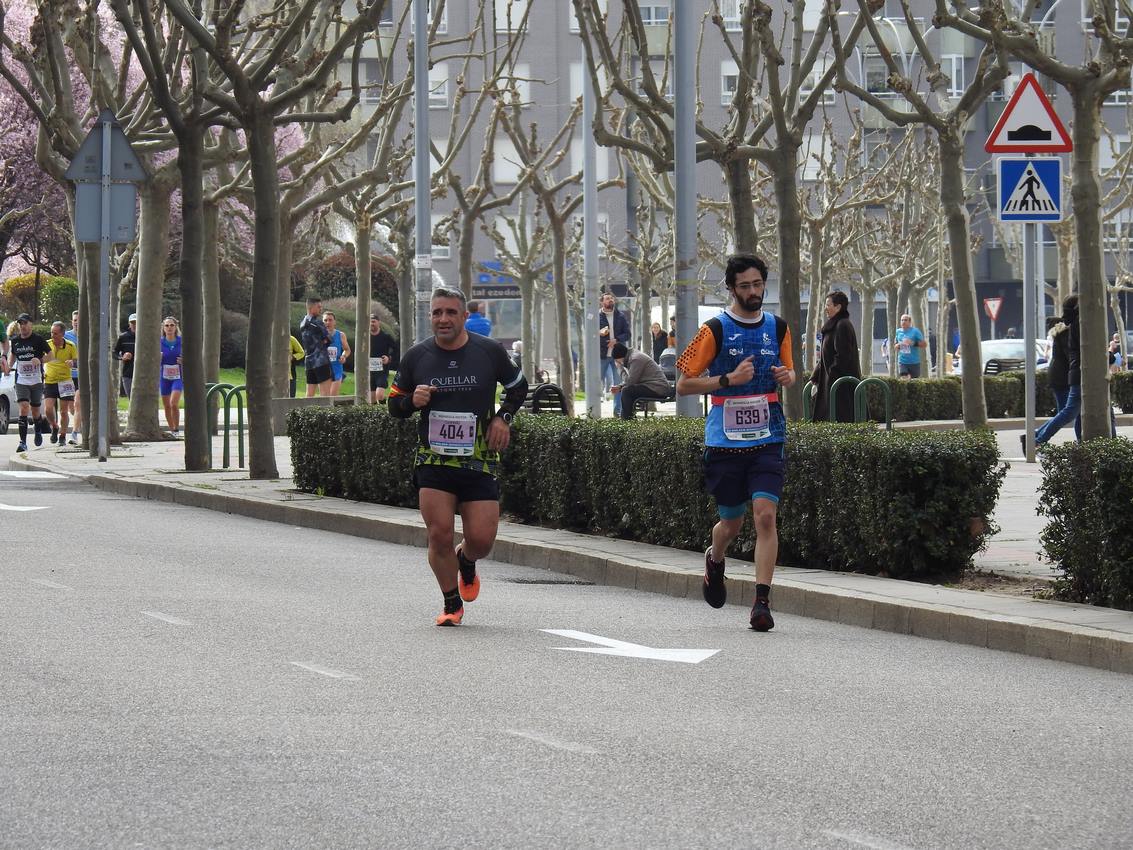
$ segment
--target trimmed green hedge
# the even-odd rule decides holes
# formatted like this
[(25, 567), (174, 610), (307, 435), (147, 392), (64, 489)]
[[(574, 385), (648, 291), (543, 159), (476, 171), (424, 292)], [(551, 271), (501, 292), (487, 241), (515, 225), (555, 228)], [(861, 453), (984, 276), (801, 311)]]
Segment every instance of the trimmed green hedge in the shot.
[(1123, 438), (1043, 446), (1041, 454), (1043, 478), (1039, 511), (1051, 519), (1040, 536), (1046, 557), (1064, 573), (1055, 583), (1055, 595), (1061, 599), (1129, 610), (1133, 610), (1133, 526), (1130, 522), (1130, 511), (1133, 507), (1133, 442)]
[[(953, 578), (962, 572), (993, 529), (990, 518), (1004, 473), (991, 432), (884, 432), (865, 425), (791, 424), (787, 449), (788, 474), (779, 516), (780, 564), (921, 579)], [(716, 517), (714, 501), (705, 493), (701, 469), (703, 422), (697, 419), (589, 420), (550, 416), (518, 416), (512, 446), (504, 456), (500, 472), (502, 510), (524, 522), (612, 535), (675, 548), (702, 550)], [(417, 496), (411, 485), (411, 465), (416, 436), (414, 423), (389, 417), (384, 408), (307, 408), (292, 410), (288, 420), (296, 486), (303, 491), (414, 508)], [(739, 541), (750, 551), (751, 521)]]
[(1111, 390), (1114, 401), (1119, 407), (1123, 413), (1133, 413), (1133, 371), (1126, 370), (1115, 373), (1111, 377)]

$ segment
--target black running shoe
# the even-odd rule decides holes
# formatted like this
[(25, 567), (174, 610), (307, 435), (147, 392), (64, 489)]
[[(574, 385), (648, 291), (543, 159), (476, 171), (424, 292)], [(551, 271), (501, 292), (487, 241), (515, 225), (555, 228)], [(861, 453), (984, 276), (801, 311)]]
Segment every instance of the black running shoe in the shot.
[(53, 444), (59, 443), (59, 431), (58, 427), (52, 427), (50, 441)]
[(720, 608), (726, 603), (727, 593), (724, 579), (725, 569), (725, 563), (711, 560), (711, 546), (705, 551), (705, 572), (702, 590), (705, 601), (713, 608)]
[(771, 613), (768, 600), (757, 598), (753, 606), (750, 619), (750, 628), (758, 632), (766, 632), (771, 630), (774, 626), (774, 620)]
[(34, 431), (34, 436), (33, 440), (36, 447), (41, 447), (43, 444), (43, 435), (39, 427), (37, 426)]

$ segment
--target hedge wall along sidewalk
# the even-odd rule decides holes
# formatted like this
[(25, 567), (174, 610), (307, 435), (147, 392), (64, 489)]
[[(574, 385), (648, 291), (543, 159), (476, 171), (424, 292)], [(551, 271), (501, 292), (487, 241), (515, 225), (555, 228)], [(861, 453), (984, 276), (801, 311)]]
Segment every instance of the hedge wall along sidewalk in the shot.
[(1133, 526), (1130, 519), (1133, 506), (1133, 441), (1118, 438), (1043, 447), (1041, 454), (1043, 480), (1039, 510), (1051, 520), (1040, 535), (1046, 556), (1063, 574), (1055, 583), (1056, 596), (1061, 599), (1133, 611)]
[[(970, 432), (882, 432), (868, 426), (792, 424), (787, 449), (788, 476), (779, 515), (780, 564), (921, 579), (955, 577), (966, 567), (991, 530), (989, 521), (1004, 474), (992, 434)], [(501, 466), (502, 510), (526, 523), (608, 534), (675, 548), (703, 550), (716, 517), (715, 503), (704, 491), (701, 469), (703, 422), (691, 419), (609, 420), (572, 420), (555, 416), (521, 416), (516, 418), (513, 442)], [(415, 424), (390, 417), (383, 408), (309, 408), (293, 410), (289, 422), (296, 487), (305, 491), (406, 507), (417, 507), (410, 478)], [(740, 545), (751, 546), (750, 519)]]

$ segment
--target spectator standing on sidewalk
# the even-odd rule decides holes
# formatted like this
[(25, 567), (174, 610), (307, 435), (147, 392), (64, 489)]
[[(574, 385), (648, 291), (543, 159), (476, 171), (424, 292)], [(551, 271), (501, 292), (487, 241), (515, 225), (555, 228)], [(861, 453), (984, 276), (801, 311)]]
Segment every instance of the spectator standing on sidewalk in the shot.
[(907, 379), (919, 378), (921, 374), (921, 350), (927, 347), (923, 333), (912, 324), (912, 318), (909, 314), (905, 314), (900, 317), (900, 326), (896, 333), (895, 341), (898, 354), (898, 374), (900, 378)]
[(127, 398), (131, 396), (134, 364), (133, 362), (136, 344), (137, 317), (136, 313), (131, 313), (128, 319), (128, 328), (117, 338), (113, 352), (115, 358), (121, 362), (120, 386), (121, 394)]
[(655, 400), (662, 400), (668, 397), (671, 387), (662, 370), (650, 357), (643, 352), (629, 349), (621, 343), (616, 343), (611, 354), (617, 366), (625, 374), (620, 383), (612, 388), (612, 392), (621, 399), (621, 418), (625, 420), (633, 420), (635, 402), (640, 399)]
[(290, 369), (289, 388), (289, 397), (294, 398), (296, 394), (297, 382), (297, 377), (296, 373), (298, 364), (303, 362), (305, 358), (305, 353), (302, 345), (298, 339), (292, 334), (289, 338), (289, 365)]
[(470, 301), (468, 304), (469, 317), (465, 324), (466, 330), (469, 332), (476, 333), (486, 337), (491, 337), (492, 333), (492, 324), (485, 314), (486, 306), (485, 302), (475, 301)]
[[(830, 393), (834, 383), (843, 376), (861, 377), (857, 338), (848, 310), (848, 297), (842, 291), (833, 291), (827, 297), (825, 303), (826, 320), (821, 329), (822, 339), (818, 358), (811, 380), (817, 388), (813, 410), (813, 419), (817, 422), (828, 421), (831, 401)], [(844, 385), (838, 390), (836, 410), (837, 422), (854, 422), (853, 399), (854, 387)]]
[(659, 362), (661, 356), (667, 347), (669, 347), (669, 335), (662, 330), (660, 323), (654, 322), (651, 327), (652, 347), (652, 358), (655, 362)]
[[(615, 297), (608, 292), (601, 295), (599, 319), (599, 350), (603, 391), (610, 391), (619, 380), (618, 371), (612, 353), (614, 346), (618, 343), (628, 346), (630, 341), (629, 323), (624, 314), (617, 310)], [(621, 399), (615, 394), (614, 399), (614, 415), (621, 415)]]
[(330, 388), (333, 377), (328, 348), (330, 344), (330, 336), (320, 317), (322, 310), (321, 298), (311, 295), (307, 300), (308, 313), (300, 323), (300, 340), (305, 351), (306, 387), (306, 397), (313, 397), (317, 394), (325, 396), (330, 394)]
[(332, 380), (329, 395), (337, 396), (344, 378), (344, 364), (351, 352), (349, 344), (344, 333), (336, 328), (336, 318), (334, 313), (326, 310), (323, 314), (323, 321), (329, 335), (330, 341), (327, 350), (332, 372)]

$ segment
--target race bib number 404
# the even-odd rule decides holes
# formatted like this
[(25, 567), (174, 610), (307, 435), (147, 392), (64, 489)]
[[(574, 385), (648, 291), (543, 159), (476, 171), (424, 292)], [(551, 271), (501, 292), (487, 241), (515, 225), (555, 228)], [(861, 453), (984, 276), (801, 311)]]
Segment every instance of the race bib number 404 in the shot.
[(762, 439), (770, 436), (770, 403), (774, 397), (766, 394), (761, 395), (730, 397), (725, 400), (723, 407), (723, 427), (725, 436), (730, 440), (739, 441), (748, 441)]
[(471, 456), (474, 452), (476, 437), (477, 419), (476, 414), (438, 411), (430, 411), (428, 431), (430, 449), (435, 453), (448, 456)]

